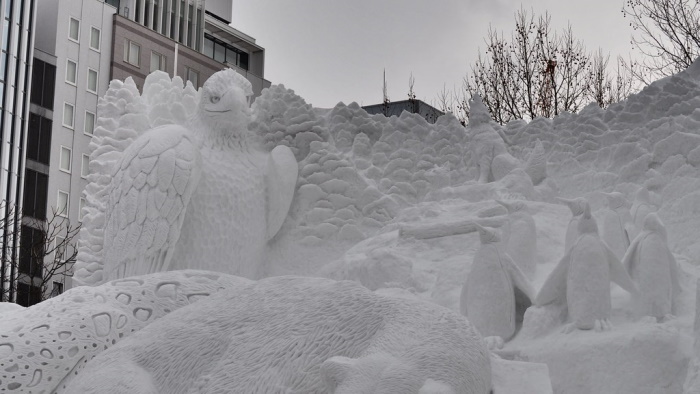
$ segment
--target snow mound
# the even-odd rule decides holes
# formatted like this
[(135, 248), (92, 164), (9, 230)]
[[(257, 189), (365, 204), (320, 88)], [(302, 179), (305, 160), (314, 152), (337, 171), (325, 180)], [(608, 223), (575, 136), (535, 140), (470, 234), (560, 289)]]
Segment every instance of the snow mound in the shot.
[(246, 285), (248, 281), (242, 278), (210, 272), (192, 271), (167, 272), (110, 282), (98, 287), (78, 287), (29, 308), (3, 313), (0, 322), (1, 341), (0, 348), (0, 369), (4, 370), (0, 384), (0, 391), (10, 391), (14, 393), (35, 393), (62, 392), (71, 378), (85, 367), (87, 363), (102, 351), (109, 348), (135, 332), (175, 310), (215, 293), (221, 289)]
[(380, 296), (351, 281), (339, 282), (323, 279), (292, 277), (266, 278), (246, 287), (229, 289), (189, 307), (184, 307), (153, 323), (96, 357), (69, 385), (67, 393), (109, 393), (145, 392), (189, 393), (193, 391), (250, 393), (291, 391), (302, 393), (369, 393), (377, 391), (400, 394), (425, 392), (436, 387), (447, 388), (455, 393), (482, 394), (491, 389), (490, 357), (482, 340), (466, 319), (448, 310), (422, 301)]

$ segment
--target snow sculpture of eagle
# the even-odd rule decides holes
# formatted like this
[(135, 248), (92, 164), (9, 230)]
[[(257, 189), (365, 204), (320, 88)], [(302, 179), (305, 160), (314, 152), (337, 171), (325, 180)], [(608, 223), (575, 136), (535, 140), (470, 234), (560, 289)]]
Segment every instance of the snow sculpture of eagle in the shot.
[[(146, 82), (143, 96), (128, 95), (129, 81), (109, 92), (101, 104), (107, 119), (101, 119), (102, 143), (108, 145), (132, 127), (136, 132), (132, 142), (121, 152), (116, 148), (94, 147), (90, 164), (103, 174), (110, 168), (109, 178), (93, 176), (93, 183), (103, 182), (102, 187), (86, 188), (86, 199), (95, 207), (86, 214), (88, 224), (81, 235), (74, 279), (80, 284), (96, 284), (108, 280), (175, 269), (196, 268), (232, 274), (255, 279), (261, 276), (266, 245), (280, 229), (290, 207), (298, 174), (298, 166), (291, 149), (279, 145), (270, 152), (264, 151), (255, 134), (247, 128), (250, 116), (247, 96), (252, 95), (251, 83), (232, 69), (227, 69), (213, 74), (195, 96), (188, 99), (187, 89), (177, 90), (183, 84), (177, 77), (171, 81), (166, 74), (152, 74)], [(180, 94), (182, 98), (164, 106), (162, 100), (171, 96), (168, 92)], [(102, 249), (94, 247), (94, 240), (103, 237)], [(179, 112), (193, 111), (184, 120)], [(110, 135), (105, 129), (116, 130)]]

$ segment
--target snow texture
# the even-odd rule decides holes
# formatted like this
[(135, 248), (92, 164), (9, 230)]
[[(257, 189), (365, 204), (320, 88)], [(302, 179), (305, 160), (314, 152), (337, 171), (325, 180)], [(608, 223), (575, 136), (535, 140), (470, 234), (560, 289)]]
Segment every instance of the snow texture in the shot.
[(506, 246), (505, 251), (515, 262), (518, 267), (530, 278), (534, 276), (536, 267), (537, 239), (536, 224), (523, 201), (518, 201), (508, 202), (500, 200), (496, 200), (497, 203), (504, 206), (508, 212), (508, 220), (503, 227), (503, 244)]
[[(280, 145), (267, 154), (255, 133), (248, 130), (249, 112), (247, 96), (252, 94), (250, 82), (230, 68), (214, 74), (194, 96), (190, 85), (181, 90), (181, 80), (176, 78), (171, 81), (165, 72), (150, 74), (144, 86), (144, 94), (139, 96), (130, 80), (123, 84), (115, 82), (99, 105), (101, 115), (91, 158), (95, 170), (85, 194), (88, 206), (74, 277), (78, 283), (95, 284), (106, 280), (174, 269), (199, 268), (256, 278), (261, 275), (266, 244), (278, 231), (287, 215), (292, 200), (297, 177), (297, 164), (290, 149)], [(193, 103), (197, 109), (186, 117), (172, 112)], [(175, 93), (166, 105), (158, 99), (168, 93)], [(152, 127), (171, 118), (173, 123)], [(125, 139), (120, 144), (110, 144), (116, 139)]]
[(641, 232), (633, 241), (623, 258), (622, 263), (638, 286), (640, 291), (638, 313), (643, 316), (651, 316), (660, 320), (675, 314), (676, 306), (681, 289), (679, 279), (679, 269), (674, 256), (668, 247), (666, 229), (656, 213), (651, 212), (647, 215)]
[(586, 206), (577, 226), (579, 236), (553, 271), (536, 297), (536, 304), (540, 306), (565, 300), (568, 313), (572, 322), (570, 327), (585, 330), (596, 329), (595, 331), (610, 330), (609, 321), (611, 310), (610, 281), (614, 281), (636, 297), (638, 293), (637, 288), (628, 275), (621, 263), (609, 248), (600, 240), (596, 223), (590, 212), (590, 208)]
[(421, 301), (381, 296), (351, 282), (338, 282), (326, 279), (291, 277), (266, 278), (248, 286), (226, 290), (214, 296), (178, 310), (153, 323), (99, 355), (69, 385), (67, 393), (189, 393), (193, 392), (270, 393), (296, 392), (301, 393), (409, 393), (441, 392), (485, 394), (491, 390), (490, 357), (480, 337), (466, 319), (446, 309)]
[(618, 259), (622, 259), (629, 246), (631, 240), (629, 235), (632, 231), (633, 223), (631, 215), (623, 194), (619, 192), (606, 193), (607, 202), (607, 206), (600, 215), (602, 216), (601, 237)]
[[(598, 219), (607, 203), (604, 193), (619, 192), (632, 203), (630, 237), (633, 241), (648, 210), (655, 211), (667, 230), (667, 245), (678, 265), (681, 291), (677, 296), (676, 319), (639, 319), (634, 299), (606, 280), (596, 282), (610, 298), (609, 322), (616, 326), (609, 332), (576, 331), (567, 335), (561, 334), (561, 323), (568, 318), (566, 296), (545, 307), (530, 307), (524, 314), (523, 328), (500, 350), (514, 358), (547, 363), (554, 393), (681, 393), (691, 357), (686, 388), (691, 390), (700, 369), (700, 351), (692, 348), (696, 280), (700, 275), (700, 240), (697, 236), (700, 217), (700, 61), (686, 70), (661, 80), (603, 111), (593, 103), (576, 114), (565, 113), (553, 119), (536, 118), (530, 121), (514, 121), (502, 127), (483, 117), (466, 129), (449, 113), (431, 125), (419, 116), (404, 112), (399, 118), (367, 114), (355, 103), (338, 105), (331, 109), (314, 108), (291, 90), (279, 85), (266, 89), (251, 107), (250, 131), (259, 137), (267, 153), (280, 144), (289, 147), (299, 165), (299, 175), (289, 211), (274, 239), (265, 242), (265, 256), (261, 276), (292, 274), (357, 280), (377, 291), (426, 300), (459, 312), (460, 292), (481, 242), (466, 222), (483, 220), (506, 222), (505, 210), (492, 200), (524, 200), (536, 224), (537, 246), (533, 287), (539, 290), (579, 235), (565, 236), (572, 213), (555, 198), (584, 198)], [(101, 104), (91, 163), (90, 184), (85, 192), (88, 201), (75, 280), (80, 283), (101, 282), (106, 198), (112, 170), (128, 146), (148, 130), (168, 124), (186, 127), (198, 107), (198, 93), (179, 79), (154, 77), (142, 96), (131, 82), (114, 82)], [(482, 133), (485, 140), (504, 155), (498, 165), (489, 165), (489, 173), (503, 164), (516, 167), (497, 181), (480, 184), (479, 156), (471, 137)], [(431, 382), (425, 387), (439, 387), (440, 381)]]
[(246, 285), (249, 281), (242, 278), (210, 272), (191, 270), (161, 273), (114, 281), (95, 287), (81, 287), (70, 289), (63, 294), (26, 309), (3, 314), (0, 323), (2, 338), (0, 342), (0, 392), (25, 393), (62, 393), (71, 378), (82, 370), (91, 359), (104, 350), (110, 348), (135, 332), (175, 310), (207, 297), (223, 288), (232, 288)]

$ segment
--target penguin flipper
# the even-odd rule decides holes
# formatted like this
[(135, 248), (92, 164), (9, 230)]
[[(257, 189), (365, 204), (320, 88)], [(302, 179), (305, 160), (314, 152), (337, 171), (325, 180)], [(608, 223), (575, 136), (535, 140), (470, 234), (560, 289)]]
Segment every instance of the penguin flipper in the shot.
[(507, 263), (507, 266), (510, 277), (513, 284), (516, 296), (516, 303), (524, 304), (527, 303), (532, 304), (536, 294), (529, 279), (526, 276), (508, 255), (506, 254), (504, 259)]
[(631, 294), (636, 296), (639, 292), (637, 285), (632, 280), (622, 264), (612, 251), (602, 242), (600, 242), (606, 253), (609, 265), (610, 279)]
[(624, 255), (621, 260), (621, 263), (628, 274), (632, 278), (635, 276), (634, 271), (636, 268), (636, 263), (639, 257), (637, 256), (639, 248), (644, 237), (642, 233), (634, 239), (627, 249)]
[(671, 279), (672, 293), (671, 297), (672, 303), (672, 314), (678, 314), (677, 307), (678, 301), (680, 298), (680, 294), (682, 290), (679, 279), (679, 267), (677, 262), (675, 258), (670, 250), (668, 250), (671, 275)]
[(569, 248), (565, 255), (550, 274), (535, 298), (534, 304), (538, 306), (542, 306), (561, 300), (566, 304), (567, 275), (571, 257), (571, 251), (575, 248)]

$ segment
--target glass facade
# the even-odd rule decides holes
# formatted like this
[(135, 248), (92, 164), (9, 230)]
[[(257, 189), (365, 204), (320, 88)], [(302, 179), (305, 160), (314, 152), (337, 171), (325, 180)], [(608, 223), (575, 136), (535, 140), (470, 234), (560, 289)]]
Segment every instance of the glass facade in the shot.
[(202, 9), (204, 2), (191, 0), (135, 0), (133, 4), (133, 10), (126, 7), (119, 8), (119, 13), (140, 24), (196, 50), (200, 50), (204, 23), (204, 13)]
[(210, 35), (205, 33), (203, 42), (202, 53), (222, 63), (227, 63), (236, 66), (245, 70), (249, 70), (249, 55), (248, 53)]
[[(33, 79), (32, 68), (34, 21), (37, 4), (37, 0), (0, 0), (0, 19), (2, 26), (0, 41), (0, 162), (2, 169), (0, 173), (0, 193), (3, 204), (0, 212), (6, 221), (0, 232), (4, 247), (0, 249), (0, 286), (7, 291), (0, 292), (0, 301), (8, 301), (6, 294), (15, 295), (18, 291), (18, 279), (17, 265), (6, 263), (19, 260), (20, 213), (22, 209), (22, 192), (24, 181), (25, 154), (24, 150), (27, 134), (30, 99), (28, 92)], [(37, 94), (33, 101), (44, 103), (52, 98), (44, 98), (42, 94)], [(47, 71), (42, 68), (42, 79)]]

